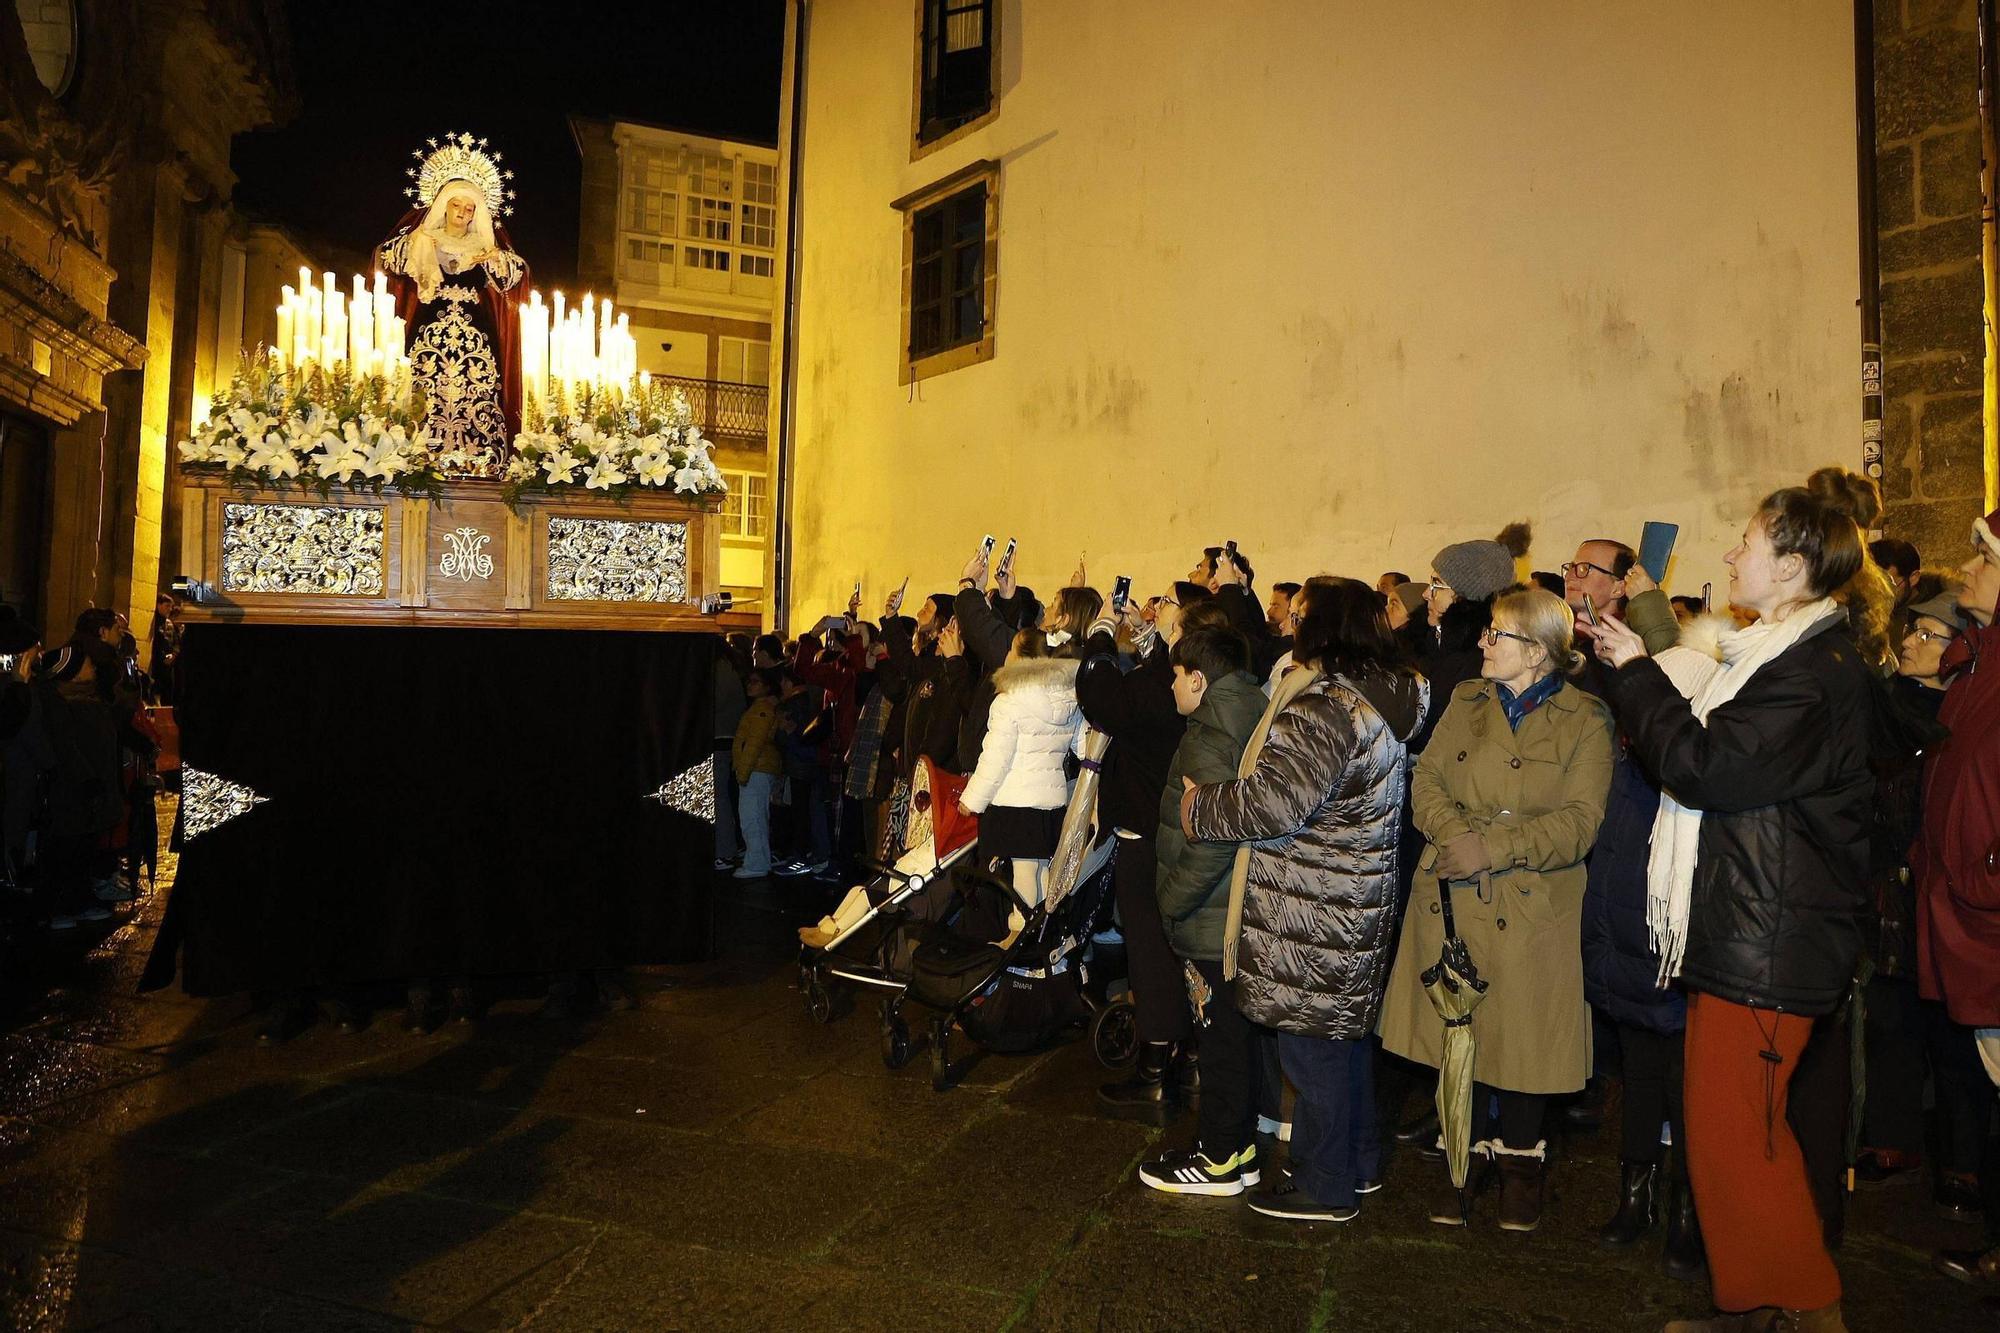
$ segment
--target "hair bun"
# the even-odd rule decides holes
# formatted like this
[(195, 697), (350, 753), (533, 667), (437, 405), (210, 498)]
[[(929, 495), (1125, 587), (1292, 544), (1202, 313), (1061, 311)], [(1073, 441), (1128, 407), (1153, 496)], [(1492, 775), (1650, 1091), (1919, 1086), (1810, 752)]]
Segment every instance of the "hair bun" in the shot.
[(1814, 471), (1807, 479), (1806, 488), (1815, 500), (1848, 518), (1865, 532), (1878, 526), (1883, 510), (1881, 495), (1877, 484), (1867, 476), (1835, 466), (1827, 466)]

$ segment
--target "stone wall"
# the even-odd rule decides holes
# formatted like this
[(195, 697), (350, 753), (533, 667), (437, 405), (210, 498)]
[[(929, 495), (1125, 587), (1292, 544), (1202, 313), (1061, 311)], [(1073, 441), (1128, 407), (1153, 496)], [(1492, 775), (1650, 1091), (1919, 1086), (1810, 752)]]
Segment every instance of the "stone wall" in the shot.
[(1983, 510), (1984, 469), (1983, 388), (1984, 349), (1980, 217), (1979, 52), (1975, 0), (1876, 0), (1876, 161), (1884, 364), (1885, 488), (1891, 533), (1914, 543), (1930, 564), (1957, 563), (1972, 518)]

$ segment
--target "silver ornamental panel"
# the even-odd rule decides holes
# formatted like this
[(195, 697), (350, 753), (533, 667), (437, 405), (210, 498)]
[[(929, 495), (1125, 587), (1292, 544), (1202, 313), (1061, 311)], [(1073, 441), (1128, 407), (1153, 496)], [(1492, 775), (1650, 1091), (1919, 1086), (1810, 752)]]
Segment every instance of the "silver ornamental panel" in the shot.
[(385, 586), (385, 514), (383, 508), (243, 503), (226, 503), (222, 515), (222, 590), (232, 592), (380, 596)]
[(679, 774), (655, 791), (647, 794), (648, 798), (657, 800), (667, 807), (713, 824), (716, 820), (714, 764), (712, 758), (705, 757)]
[(181, 808), (183, 840), (194, 839), (266, 802), (268, 798), (246, 785), (229, 780), (183, 763), (181, 769)]
[(547, 597), (552, 600), (671, 603), (685, 600), (687, 571), (687, 524), (683, 522), (637, 521), (550, 517), (548, 521)]

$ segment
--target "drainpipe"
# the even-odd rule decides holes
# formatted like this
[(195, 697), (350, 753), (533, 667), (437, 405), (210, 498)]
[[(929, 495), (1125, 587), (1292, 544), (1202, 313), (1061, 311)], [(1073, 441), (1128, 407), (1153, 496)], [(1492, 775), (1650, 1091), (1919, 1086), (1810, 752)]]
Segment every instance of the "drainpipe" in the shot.
[(792, 457), (795, 434), (794, 416), (798, 365), (797, 336), (804, 95), (807, 48), (808, 0), (793, 0), (792, 91), (789, 144), (785, 282), (782, 303), (784, 354), (781, 366), (773, 492), (773, 559), (768, 598), (773, 628), (781, 634), (788, 629), (792, 563)]
[(1982, 202), (1981, 221), (1985, 340), (1983, 409), (1984, 507), (1989, 512), (2000, 507), (2000, 331), (1995, 328), (2000, 305), (2000, 227), (1996, 227), (1996, 193), (2000, 193), (2000, 129), (1996, 126), (1996, 95), (2000, 95), (2000, 49), (1996, 49), (1996, 0), (1978, 0), (1977, 19), (1981, 55), (1980, 108), (1982, 148)]
[(1864, 473), (1879, 484), (1883, 478), (1883, 411), (1879, 265), (1877, 239), (1875, 75), (1874, 66), (1874, 0), (1854, 0), (1855, 51), (1855, 111), (1857, 142), (1857, 195), (1862, 363), (1862, 460)]

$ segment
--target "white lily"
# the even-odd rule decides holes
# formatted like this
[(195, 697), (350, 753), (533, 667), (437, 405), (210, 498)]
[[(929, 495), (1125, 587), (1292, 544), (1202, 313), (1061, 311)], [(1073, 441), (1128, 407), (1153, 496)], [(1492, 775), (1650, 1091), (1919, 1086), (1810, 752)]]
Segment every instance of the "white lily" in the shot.
[(362, 461), (362, 472), (368, 477), (388, 481), (403, 472), (409, 470), (408, 462), (393, 432), (385, 432), (374, 437)]
[(597, 457), (584, 482), (586, 489), (606, 490), (627, 480), (627, 474), (618, 468), (610, 453), (608, 452)]
[(637, 455), (633, 461), (637, 478), (641, 484), (654, 487), (663, 487), (669, 484), (673, 470), (671, 460), (664, 451), (652, 450)]
[(274, 478), (296, 477), (300, 470), (300, 462), (293, 450), (293, 442), (277, 429), (272, 429), (253, 444), (247, 457), (247, 466)]
[(544, 460), (542, 465), (550, 484), (567, 484), (573, 482), (576, 470), (581, 466), (581, 462), (568, 449), (558, 449), (550, 452)]

